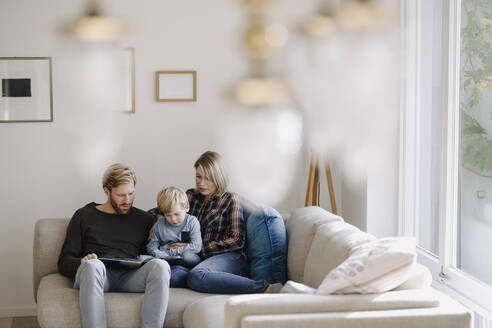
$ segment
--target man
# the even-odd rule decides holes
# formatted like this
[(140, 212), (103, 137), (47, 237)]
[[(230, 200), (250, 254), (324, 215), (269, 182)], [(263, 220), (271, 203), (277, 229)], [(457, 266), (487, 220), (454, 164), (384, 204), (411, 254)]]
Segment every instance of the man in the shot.
[(149, 232), (154, 222), (152, 215), (132, 206), (135, 194), (136, 175), (129, 167), (119, 163), (110, 166), (103, 175), (103, 188), (108, 200), (102, 204), (90, 203), (75, 212), (69, 224), (65, 241), (58, 262), (59, 271), (64, 275), (75, 280), (73, 287), (80, 290), (79, 300), (83, 327), (107, 327), (104, 298), (104, 292), (112, 291), (121, 292), (144, 292), (141, 310), (141, 327), (163, 328), (169, 297), (170, 268), (166, 260), (154, 259), (137, 269), (106, 268), (98, 257), (134, 258), (144, 253)]

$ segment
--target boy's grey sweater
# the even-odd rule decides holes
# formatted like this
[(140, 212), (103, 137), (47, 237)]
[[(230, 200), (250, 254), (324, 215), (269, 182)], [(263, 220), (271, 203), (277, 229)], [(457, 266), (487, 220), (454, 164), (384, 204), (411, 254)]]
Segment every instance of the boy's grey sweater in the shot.
[[(202, 242), (199, 222), (196, 217), (186, 214), (185, 218), (179, 226), (174, 226), (167, 222), (167, 220), (163, 217), (159, 219), (155, 226), (150, 240), (147, 245), (147, 252), (151, 255), (158, 258), (163, 258), (169, 256), (179, 256), (183, 254), (183, 252), (188, 251), (195, 253), (199, 253), (202, 247)], [(177, 248), (173, 249), (169, 249), (170, 244), (178, 242), (182, 242), (181, 235), (182, 232), (190, 232), (190, 241), (187, 246)]]

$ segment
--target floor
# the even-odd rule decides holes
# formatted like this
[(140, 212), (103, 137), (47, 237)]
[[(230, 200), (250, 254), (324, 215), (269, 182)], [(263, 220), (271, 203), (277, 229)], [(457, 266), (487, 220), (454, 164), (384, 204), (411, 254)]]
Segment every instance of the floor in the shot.
[(36, 317), (10, 317), (8, 318), (0, 318), (0, 328), (39, 328)]

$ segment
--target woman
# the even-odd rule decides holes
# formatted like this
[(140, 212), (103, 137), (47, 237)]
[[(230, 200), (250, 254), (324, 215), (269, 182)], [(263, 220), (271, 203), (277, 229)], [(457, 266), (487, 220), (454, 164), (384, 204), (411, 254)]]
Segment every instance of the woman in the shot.
[(265, 280), (256, 281), (248, 278), (249, 268), (245, 251), (246, 237), (246, 228), (241, 211), (238, 196), (227, 190), (228, 181), (221, 157), (218, 153), (207, 151), (200, 156), (194, 165), (196, 172), (196, 189), (189, 189), (187, 193), (190, 205), (189, 214), (197, 217), (200, 222), (203, 245), (201, 254), (203, 261), (192, 269), (189, 273), (187, 279), (188, 287), (199, 292), (229, 294), (275, 292), (282, 286), (278, 284), (271, 285)]

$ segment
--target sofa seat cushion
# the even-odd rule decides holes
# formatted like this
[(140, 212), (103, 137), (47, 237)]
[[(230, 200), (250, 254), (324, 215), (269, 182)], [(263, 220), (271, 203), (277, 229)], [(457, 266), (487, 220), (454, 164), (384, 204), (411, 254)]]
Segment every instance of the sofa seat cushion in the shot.
[(81, 320), (79, 306), (78, 291), (72, 288), (73, 281), (57, 273), (44, 276), (40, 282), (37, 293), (37, 318), (41, 327), (60, 328), (77, 328), (81, 327)]
[[(183, 327), (183, 314), (187, 306), (199, 300), (213, 296), (214, 294), (202, 293), (194, 291), (190, 289), (180, 288), (171, 288), (169, 301), (165, 324), (165, 328)], [(227, 295), (219, 295), (224, 297)]]
[[(81, 328), (81, 320), (79, 306), (79, 295), (78, 290), (72, 288), (73, 281), (57, 273), (55, 274), (50, 274), (42, 278), (38, 291), (38, 320), (41, 327), (59, 328)], [(121, 328), (130, 327), (140, 327), (140, 311), (143, 293), (114, 293), (110, 292), (105, 294), (105, 299), (108, 327), (117, 327)], [(210, 296), (214, 294), (199, 293), (188, 289), (176, 288), (171, 288), (168, 308), (166, 316), (165, 327), (183, 327), (183, 313), (186, 306), (200, 299)]]
[(217, 295), (215, 296), (210, 296), (196, 301), (188, 305), (185, 310), (183, 316), (183, 323), (185, 328), (224, 328), (224, 309), (226, 301), (233, 296), (229, 295)]

